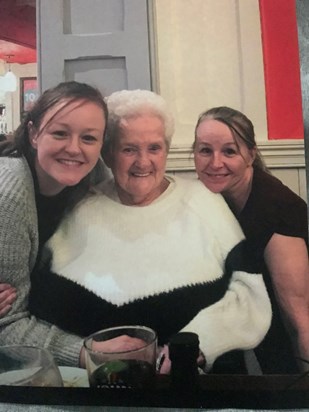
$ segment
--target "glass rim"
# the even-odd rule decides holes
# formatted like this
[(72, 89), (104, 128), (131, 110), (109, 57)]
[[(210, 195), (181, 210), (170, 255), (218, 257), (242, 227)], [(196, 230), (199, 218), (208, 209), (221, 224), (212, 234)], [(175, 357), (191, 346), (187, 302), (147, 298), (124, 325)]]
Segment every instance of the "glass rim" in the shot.
[[(123, 325), (121, 326), (117, 326), (103, 329), (93, 333), (85, 338), (84, 337), (83, 345), (84, 349), (94, 354), (99, 354), (116, 355), (134, 353), (141, 351), (150, 346), (157, 340), (157, 332), (151, 328), (146, 326), (138, 325)], [(112, 330), (136, 329), (136, 328), (150, 332), (154, 335), (150, 342), (146, 343), (145, 345), (141, 347), (136, 349), (132, 349), (124, 351), (109, 351), (109, 352), (98, 350), (94, 350), (86, 345), (90, 341), (92, 341), (95, 336), (105, 332), (114, 331)]]
[(46, 348), (38, 346), (26, 345), (0, 345), (0, 351), (8, 349), (10, 350), (11, 349), (24, 349), (28, 350), (28, 349), (36, 351), (41, 351), (45, 353), (48, 357), (50, 360), (54, 361), (52, 353)]
[[(47, 348), (40, 347), (36, 346), (26, 345), (3, 345), (5, 346), (0, 346), (0, 353), (1, 351), (5, 355), (5, 351), (2, 350), (4, 349), (26, 349), (26, 350), (30, 349), (36, 351), (40, 351), (46, 355), (45, 359), (49, 362), (48, 363), (47, 365), (40, 365), (34, 367), (39, 367), (39, 369), (31, 375), (31, 379), (35, 378), (40, 375), (43, 371), (51, 366), (58, 368), (57, 364), (56, 364), (52, 354)], [(28, 377), (26, 378), (22, 378), (11, 383), (4, 386), (10, 385), (8, 386), (20, 386), (30, 378)]]

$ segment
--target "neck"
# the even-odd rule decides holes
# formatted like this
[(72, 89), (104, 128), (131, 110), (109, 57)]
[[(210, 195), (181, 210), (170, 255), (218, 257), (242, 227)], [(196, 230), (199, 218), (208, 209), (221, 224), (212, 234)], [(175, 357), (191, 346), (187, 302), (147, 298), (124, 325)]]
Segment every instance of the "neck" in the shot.
[(129, 206), (145, 206), (150, 204), (156, 200), (168, 187), (169, 185), (169, 181), (165, 178), (164, 178), (159, 187), (154, 191), (144, 196), (132, 196), (126, 192), (122, 190), (120, 186), (118, 186), (116, 182), (115, 184), (119, 199), (122, 204)]
[(60, 193), (65, 187), (64, 185), (58, 182), (52, 178), (41, 168), (39, 164), (36, 159), (35, 164), (35, 171), (37, 178), (40, 193), (45, 196), (54, 196)]
[(253, 171), (253, 167), (248, 167), (248, 173), (245, 174), (242, 180), (241, 180), (234, 186), (229, 189), (225, 192), (222, 192), (222, 194), (231, 209), (235, 215), (239, 215), (245, 206), (251, 192), (252, 185)]

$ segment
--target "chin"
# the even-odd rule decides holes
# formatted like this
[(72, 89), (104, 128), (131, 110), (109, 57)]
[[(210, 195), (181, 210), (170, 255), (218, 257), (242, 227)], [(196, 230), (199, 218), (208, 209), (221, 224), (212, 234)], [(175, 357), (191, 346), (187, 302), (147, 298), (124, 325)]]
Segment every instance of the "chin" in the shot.
[(82, 177), (80, 178), (65, 179), (59, 180), (59, 183), (64, 186), (69, 186), (69, 187), (77, 185), (82, 179)]
[(203, 181), (203, 183), (211, 192), (216, 193), (221, 193), (224, 189), (224, 187), (216, 184), (215, 185), (212, 181), (211, 183)]

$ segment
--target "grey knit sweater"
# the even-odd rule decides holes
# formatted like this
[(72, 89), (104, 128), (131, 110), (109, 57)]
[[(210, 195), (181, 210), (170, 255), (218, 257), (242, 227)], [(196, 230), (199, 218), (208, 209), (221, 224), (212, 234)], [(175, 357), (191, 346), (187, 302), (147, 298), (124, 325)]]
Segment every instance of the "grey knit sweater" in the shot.
[(82, 338), (69, 334), (50, 324), (31, 316), (27, 310), (29, 289), (30, 289), (30, 274), (34, 266), (38, 250), (38, 238), (37, 215), (33, 180), (30, 169), (25, 159), (1, 157), (0, 162), (0, 281), (14, 286), (17, 290), (17, 298), (8, 314), (0, 320), (0, 346), (19, 344), (40, 346), (49, 349), (59, 365), (79, 366), (79, 356), (82, 345)]

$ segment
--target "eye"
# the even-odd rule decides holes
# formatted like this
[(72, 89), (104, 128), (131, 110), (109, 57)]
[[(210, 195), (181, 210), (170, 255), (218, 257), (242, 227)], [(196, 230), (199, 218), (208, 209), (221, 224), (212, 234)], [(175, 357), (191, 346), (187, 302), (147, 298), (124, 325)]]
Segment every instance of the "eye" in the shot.
[(137, 151), (136, 150), (136, 149), (132, 147), (124, 147), (122, 150), (123, 153), (127, 154), (131, 154)]
[(162, 146), (158, 144), (153, 144), (149, 146), (149, 151), (154, 153), (160, 151), (162, 148)]
[(56, 138), (57, 139), (62, 139), (67, 137), (68, 135), (68, 133), (64, 130), (56, 130), (51, 132), (52, 136)]
[(91, 135), (86, 135), (82, 136), (83, 143), (84, 142), (89, 144), (97, 142), (98, 139), (95, 136)]
[(238, 154), (238, 150), (237, 150), (233, 148), (227, 148), (224, 150), (224, 154), (228, 156), (233, 156), (237, 154)]
[(200, 147), (198, 151), (201, 154), (208, 155), (212, 153), (212, 149), (208, 147), (202, 146), (204, 147)]

